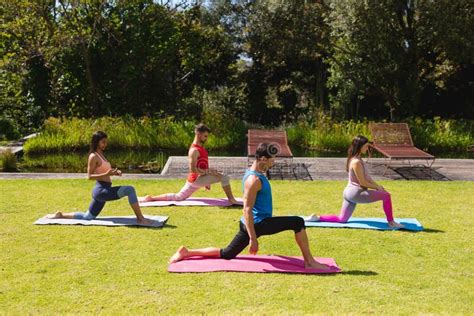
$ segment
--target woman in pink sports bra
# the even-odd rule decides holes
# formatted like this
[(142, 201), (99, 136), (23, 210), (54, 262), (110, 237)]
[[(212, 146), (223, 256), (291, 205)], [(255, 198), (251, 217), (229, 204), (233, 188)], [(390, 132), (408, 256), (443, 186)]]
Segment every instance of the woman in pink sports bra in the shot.
[(348, 151), (348, 156), (346, 166), (346, 171), (348, 171), (348, 183), (343, 193), (343, 203), (341, 208), (340, 215), (324, 215), (318, 216), (312, 215), (306, 220), (310, 221), (333, 222), (339, 222), (343, 223), (347, 222), (352, 215), (357, 204), (362, 203), (372, 203), (378, 201), (383, 201), (383, 207), (387, 220), (389, 226), (395, 228), (403, 228), (404, 226), (394, 221), (392, 208), (391, 195), (380, 185), (375, 182), (369, 175), (365, 164), (361, 158), (361, 154), (366, 154), (369, 148), (370, 144), (367, 138), (359, 135), (353, 139)]
[(130, 204), (137, 218), (138, 225), (151, 225), (152, 221), (144, 217), (139, 206), (137, 196), (135, 190), (132, 186), (118, 186), (112, 187), (111, 176), (121, 176), (122, 172), (116, 168), (112, 168), (110, 162), (104, 157), (104, 151), (107, 146), (107, 135), (101, 131), (93, 133), (90, 148), (87, 171), (89, 180), (96, 180), (96, 184), (92, 192), (92, 201), (87, 212), (83, 213), (82, 212), (68, 213), (57, 212), (49, 217), (52, 218), (60, 218), (81, 219), (90, 220), (96, 218), (102, 210), (107, 201), (117, 200), (127, 195)]

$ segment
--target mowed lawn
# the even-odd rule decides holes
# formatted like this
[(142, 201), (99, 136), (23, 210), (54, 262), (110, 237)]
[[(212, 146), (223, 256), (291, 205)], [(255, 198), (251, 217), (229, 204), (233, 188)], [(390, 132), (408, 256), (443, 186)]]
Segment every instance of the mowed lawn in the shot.
[[(324, 257), (334, 257), (344, 273), (326, 276), (314, 275), (229, 273), (173, 274), (167, 272), (167, 260), (181, 244), (191, 247), (226, 246), (237, 231), (241, 209), (190, 207), (145, 208), (145, 213), (171, 216), (164, 229), (112, 227), (40, 226), (32, 225), (36, 219), (55, 210), (68, 211), (85, 210), (89, 204), (93, 182), (85, 180), (0, 180), (0, 314), (92, 313), (123, 314), (187, 313), (238, 314), (363, 313), (392, 314), (425, 313), (474, 314), (473, 248), (474, 204), (474, 182), (432, 182), (388, 181), (381, 183), (392, 193), (396, 217), (417, 218), (425, 227), (425, 232), (381, 231), (344, 229), (309, 228), (308, 232), (314, 255)], [(345, 181), (325, 181), (305, 182), (273, 181), (274, 215), (338, 212)], [(300, 255), (291, 231), (260, 238), (260, 254)], [(178, 191), (184, 182), (176, 180), (116, 180), (115, 185), (132, 184), (140, 195)], [(126, 199), (106, 204), (103, 215), (132, 215)], [(369, 205), (358, 205), (356, 216), (384, 217), (380, 202)], [(214, 185), (210, 192), (199, 191), (200, 196), (223, 197), (220, 185)], [(240, 181), (232, 181), (234, 191), (241, 197)]]

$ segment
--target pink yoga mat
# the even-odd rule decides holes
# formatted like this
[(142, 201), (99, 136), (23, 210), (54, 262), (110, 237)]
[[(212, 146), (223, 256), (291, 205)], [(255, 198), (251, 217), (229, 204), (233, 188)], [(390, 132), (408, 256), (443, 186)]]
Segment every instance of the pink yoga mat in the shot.
[[(231, 205), (226, 198), (189, 198), (183, 201), (161, 201), (145, 202), (141, 202), (138, 204), (142, 207), (148, 207), (171, 206), (222, 206), (226, 207)], [(242, 199), (238, 198), (236, 200), (241, 203), (243, 203)]]
[(337, 265), (333, 258), (315, 258), (320, 262), (328, 265), (333, 268), (329, 270), (307, 269), (304, 268), (304, 262), (302, 257), (277, 256), (267, 255), (243, 255), (231, 260), (213, 258), (193, 257), (174, 263), (168, 265), (168, 272), (186, 273), (193, 272), (216, 272), (220, 271), (239, 272), (250, 272), (287, 273), (318, 274), (337, 273), (342, 271)]

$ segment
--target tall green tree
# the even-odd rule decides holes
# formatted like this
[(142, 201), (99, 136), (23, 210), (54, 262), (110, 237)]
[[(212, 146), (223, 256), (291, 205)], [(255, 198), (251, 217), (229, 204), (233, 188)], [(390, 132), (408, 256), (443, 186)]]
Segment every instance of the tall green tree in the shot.
[(54, 10), (53, 1), (41, 1), (35, 2), (15, 0), (13, 1), (1, 1), (0, 6), (1, 17), (0, 30), (0, 53), (2, 57), (0, 64), (0, 85), (1, 89), (0, 108), (0, 116), (12, 121), (23, 130), (38, 126), (46, 118), (52, 107), (49, 98), (51, 88), (50, 83), (50, 68), (47, 63), (48, 47), (52, 46), (51, 37), (53, 31), (48, 23), (51, 21)]
[(319, 1), (284, 2), (268, 1), (264, 1), (247, 5), (247, 12), (245, 21), (242, 31), (242, 47), (243, 55), (250, 60), (251, 65), (243, 74), (243, 78), (248, 83), (249, 99), (248, 120), (268, 125), (278, 125), (284, 122), (292, 122), (302, 114), (327, 106), (326, 80), (327, 74), (327, 66), (323, 60), (328, 42), (328, 29), (323, 17), (325, 6)]
[[(349, 108), (360, 99), (375, 97), (387, 106), (390, 120), (419, 113), (423, 93), (436, 79), (446, 75), (446, 65), (459, 64), (459, 58), (466, 60), (466, 53), (451, 49), (457, 44), (463, 46), (472, 45), (472, 38), (461, 39), (458, 35), (461, 25), (465, 27), (472, 24), (472, 1), (467, 0), (453, 1), (409, 0), (342, 0), (340, 1), (331, 1), (328, 22), (331, 26), (332, 52), (329, 56), (331, 77), (329, 81), (329, 88), (333, 89), (332, 102), (336, 109), (342, 110), (346, 116), (350, 115)], [(449, 11), (449, 19), (443, 16)], [(465, 39), (468, 44), (462, 44)]]

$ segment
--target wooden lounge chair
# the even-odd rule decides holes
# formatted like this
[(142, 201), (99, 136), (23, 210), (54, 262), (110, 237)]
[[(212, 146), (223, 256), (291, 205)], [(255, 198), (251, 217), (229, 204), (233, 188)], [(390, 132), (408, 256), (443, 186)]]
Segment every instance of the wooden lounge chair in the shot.
[(394, 161), (407, 161), (411, 165), (411, 160), (425, 160), (426, 164), (423, 166), (430, 168), (435, 161), (435, 157), (414, 146), (408, 124), (404, 123), (371, 123), (369, 127), (371, 131), (373, 143), (372, 147), (388, 159), (384, 173), (385, 174), (390, 165)]
[(293, 159), (293, 154), (289, 148), (287, 138), (286, 131), (282, 130), (267, 130), (249, 129), (247, 134), (248, 138), (248, 160), (250, 163), (250, 159), (255, 157), (257, 146), (261, 143), (272, 143), (276, 145), (279, 149), (277, 157), (287, 159)]
[(277, 159), (280, 161), (285, 160), (282, 162), (276, 163), (272, 169), (267, 171), (267, 177), (270, 179), (295, 180), (308, 180), (312, 181), (313, 179), (308, 169), (310, 165), (303, 163), (293, 164), (293, 154), (288, 145), (288, 143), (286, 131), (282, 130), (267, 130), (249, 129), (247, 134), (248, 138), (248, 165), (250, 165), (252, 160), (255, 158), (256, 149), (260, 143), (267, 143), (274, 144), (278, 149)]

